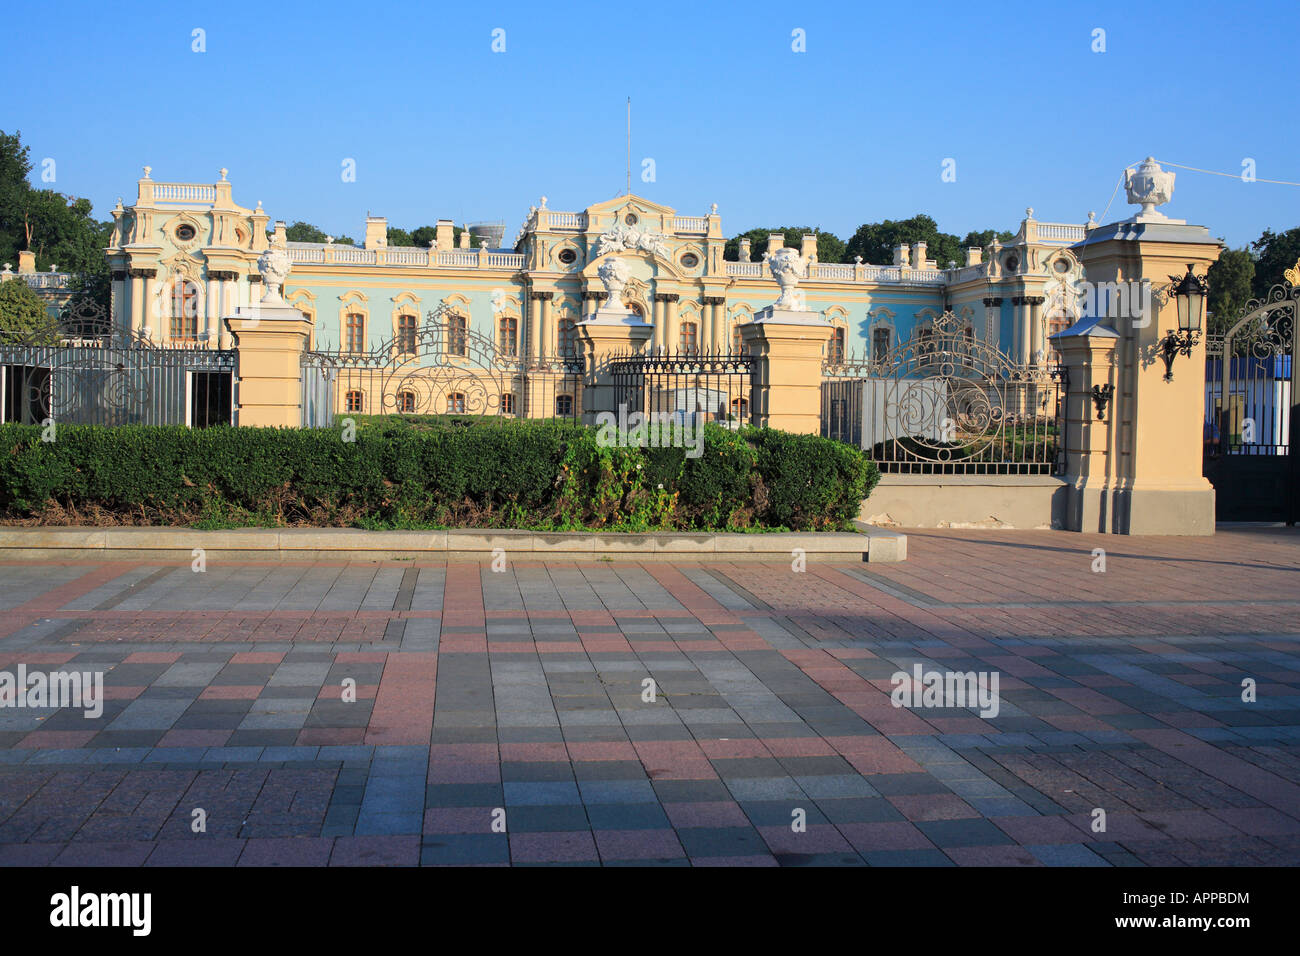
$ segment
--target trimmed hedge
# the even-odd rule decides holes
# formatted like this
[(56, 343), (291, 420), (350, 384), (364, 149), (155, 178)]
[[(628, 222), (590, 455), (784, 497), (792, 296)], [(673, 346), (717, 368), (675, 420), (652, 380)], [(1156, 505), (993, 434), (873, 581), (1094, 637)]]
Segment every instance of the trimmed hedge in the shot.
[(687, 457), (687, 448), (601, 447), (594, 429), (563, 421), (378, 419), (360, 422), (349, 442), (340, 429), (302, 429), (58, 426), (56, 442), (41, 442), (42, 426), (0, 425), (0, 521), (34, 524), (182, 524), (210, 527), (297, 525), (384, 528), (471, 527), (546, 530), (696, 530), (839, 529), (847, 527), (880, 475), (859, 450), (826, 439), (754, 428), (735, 431), (708, 425), (700, 457)]

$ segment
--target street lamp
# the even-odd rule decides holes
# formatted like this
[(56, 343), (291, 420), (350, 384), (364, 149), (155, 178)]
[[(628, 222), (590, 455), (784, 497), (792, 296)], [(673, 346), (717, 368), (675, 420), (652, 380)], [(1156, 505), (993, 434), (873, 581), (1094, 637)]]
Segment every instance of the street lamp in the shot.
[(1169, 331), (1160, 344), (1160, 355), (1166, 367), (1164, 382), (1172, 381), (1172, 364), (1179, 353), (1190, 358), (1192, 349), (1198, 343), (1204, 322), (1205, 304), (1208, 287), (1205, 279), (1193, 275), (1192, 264), (1188, 264), (1184, 277), (1170, 276), (1172, 284), (1171, 293), (1175, 299), (1178, 318), (1178, 329)]

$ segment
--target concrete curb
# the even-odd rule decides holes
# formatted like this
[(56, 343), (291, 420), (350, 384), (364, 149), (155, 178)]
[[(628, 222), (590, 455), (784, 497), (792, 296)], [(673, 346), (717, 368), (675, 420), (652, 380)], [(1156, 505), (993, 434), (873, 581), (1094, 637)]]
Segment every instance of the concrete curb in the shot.
[(906, 559), (906, 535), (856, 522), (859, 532), (823, 533), (712, 534), (665, 533), (633, 534), (616, 533), (453, 530), (449, 531), (376, 531), (308, 528), (205, 531), (182, 528), (119, 527), (0, 527), (0, 560), (190, 560), (192, 550), (202, 548), (208, 557), (241, 560), (295, 561), (326, 560), (407, 560), (418, 558), (489, 560), (495, 549), (503, 549), (512, 560), (618, 560), (690, 562), (695, 561), (788, 560), (795, 549), (803, 549), (808, 562), (898, 562)]

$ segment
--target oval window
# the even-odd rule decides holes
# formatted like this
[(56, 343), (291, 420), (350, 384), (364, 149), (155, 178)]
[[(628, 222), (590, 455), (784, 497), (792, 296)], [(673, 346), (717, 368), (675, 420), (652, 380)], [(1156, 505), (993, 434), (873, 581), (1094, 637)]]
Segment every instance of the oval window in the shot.
[(624, 223), (630, 226), (638, 224), (638, 217), (632, 213), (625, 214)]
[(175, 232), (176, 237), (182, 241), (189, 241), (195, 238), (196, 234), (196, 230), (194, 226), (188, 223), (184, 223), (177, 226)]
[(575, 262), (577, 258), (576, 252), (570, 248), (564, 248), (558, 254), (558, 258), (560, 262), (567, 265)]
[(1070, 266), (1068, 261), (1064, 259), (1057, 259), (1054, 263), (1054, 268), (1057, 273), (1063, 274), (1069, 271)]
[(687, 268), (694, 268), (699, 265), (699, 257), (693, 253), (685, 253), (680, 260), (681, 265)]

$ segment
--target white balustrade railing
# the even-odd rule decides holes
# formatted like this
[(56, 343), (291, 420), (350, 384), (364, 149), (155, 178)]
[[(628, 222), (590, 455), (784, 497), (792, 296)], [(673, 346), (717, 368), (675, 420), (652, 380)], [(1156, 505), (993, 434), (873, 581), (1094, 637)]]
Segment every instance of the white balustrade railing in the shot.
[(1038, 237), (1045, 240), (1080, 241), (1086, 238), (1086, 229), (1085, 225), (1057, 223), (1037, 223)]
[(67, 288), (72, 275), (68, 273), (30, 273), (26, 274), (16, 274), (25, 280), (30, 288), (59, 289)]
[(585, 228), (586, 220), (586, 213), (579, 213), (548, 211), (548, 226), (553, 229), (580, 229)]
[(863, 269), (864, 281), (871, 282), (897, 282), (902, 280), (902, 271), (900, 267), (894, 266), (885, 266), (865, 265)]
[(166, 183), (155, 183), (153, 187), (153, 197), (155, 201), (180, 202), (215, 203), (216, 197), (215, 187), (209, 185)]
[(708, 229), (708, 222), (707, 217), (676, 217), (674, 220), (674, 231), (678, 233), (707, 233)]
[(475, 267), (478, 262), (478, 252), (473, 250), (445, 250), (437, 253), (436, 261), (438, 266), (467, 267)]
[(986, 265), (982, 263), (951, 270), (948, 272), (947, 278), (950, 283), (954, 283), (966, 281), (984, 275), (986, 270)]
[(829, 264), (815, 263), (810, 266), (808, 278), (813, 279), (840, 281), (855, 281), (855, 266), (850, 264)]
[(488, 253), (488, 268), (522, 269), (525, 264), (525, 255), (512, 253)]
[(334, 262), (360, 264), (376, 264), (376, 254), (374, 250), (359, 249), (353, 247), (339, 246), (333, 250), (332, 257)]
[(413, 250), (402, 250), (386, 249), (383, 253), (384, 264), (393, 265), (428, 265), (429, 255), (427, 251)]
[(325, 249), (300, 249), (290, 248), (288, 252), (293, 263), (325, 263)]
[(728, 261), (725, 263), (727, 275), (735, 277), (756, 277), (761, 278), (764, 274), (764, 263), (760, 262), (738, 262)]

